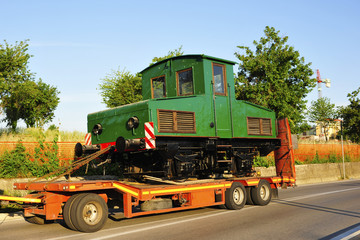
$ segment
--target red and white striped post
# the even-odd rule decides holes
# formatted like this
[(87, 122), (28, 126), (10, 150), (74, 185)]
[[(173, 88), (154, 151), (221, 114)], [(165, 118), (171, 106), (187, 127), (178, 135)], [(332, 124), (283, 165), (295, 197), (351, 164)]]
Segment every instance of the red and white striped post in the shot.
[(152, 122), (145, 122), (144, 126), (145, 130), (145, 139), (146, 149), (152, 149), (156, 148), (155, 141), (154, 127), (154, 123)]
[(87, 133), (85, 136), (85, 145), (91, 145), (91, 133)]

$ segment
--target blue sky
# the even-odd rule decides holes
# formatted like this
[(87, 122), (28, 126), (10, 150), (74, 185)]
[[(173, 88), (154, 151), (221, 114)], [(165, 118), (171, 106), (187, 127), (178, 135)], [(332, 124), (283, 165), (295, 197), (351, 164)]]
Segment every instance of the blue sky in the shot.
[[(60, 103), (55, 113), (54, 124), (59, 125), (61, 130), (77, 130), (86, 132), (86, 118), (88, 113), (105, 109), (98, 88), (102, 78), (119, 68), (125, 68), (134, 74), (147, 67), (153, 57), (166, 55), (168, 51), (183, 46), (184, 54), (204, 54), (236, 61), (235, 54), (238, 45), (253, 46), (252, 41), (262, 38), (265, 26), (271, 26), (280, 31), (280, 35), (289, 37), (288, 44), (295, 47), (311, 66), (313, 70), (320, 69), (322, 78), (330, 78), (332, 82), (331, 88), (323, 88), (323, 97), (328, 97), (337, 105), (348, 105), (347, 94), (360, 87), (360, 79), (358, 71), (360, 67), (360, 0), (328, 1), (240, 1), (187, 0), (179, 1), (132, 1), (110, 0), (96, 1), (90, 0), (62, 1), (28, 0), (24, 1), (12, 0), (0, 0), (0, 41), (6, 40), (10, 43), (29, 39), (29, 53), (35, 56), (30, 59), (30, 69), (45, 82), (57, 87), (60, 91)], [(317, 89), (308, 95), (309, 103), (317, 98)]]

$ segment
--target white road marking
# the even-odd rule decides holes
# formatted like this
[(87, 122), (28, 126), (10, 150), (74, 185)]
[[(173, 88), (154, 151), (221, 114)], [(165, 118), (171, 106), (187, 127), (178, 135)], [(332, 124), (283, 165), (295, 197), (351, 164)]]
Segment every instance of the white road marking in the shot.
[[(155, 221), (143, 223), (141, 223), (133, 225), (123, 226), (115, 228), (105, 229), (98, 231), (104, 234), (104, 232), (106, 232), (118, 230), (119, 231), (123, 229), (136, 227), (136, 228), (144, 226), (146, 226), (142, 229), (146, 230), (155, 227), (145, 227), (147, 226), (145, 225), (159, 224), (163, 222), (167, 222), (167, 224), (169, 220), (180, 220), (176, 222), (174, 224), (181, 222), (192, 220), (190, 219), (181, 220), (182, 219), (191, 217), (196, 216), (200, 216), (195, 219), (199, 218), (203, 218), (210, 217), (214, 215), (219, 215), (224, 214), (230, 212), (227, 210), (220, 210), (213, 214), (207, 214), (204, 217), (204, 213), (202, 213), (191, 215), (184, 216), (171, 219), (166, 219)], [(79, 234), (75, 234), (64, 236), (48, 239), (49, 240), (57, 240), (70, 238), (74, 237), (78, 237), (84, 235), (88, 235), (88, 233), (77, 233)]]
[(360, 226), (357, 227), (348, 231), (333, 238), (330, 239), (332, 240), (349, 240), (355, 237), (360, 235)]
[(160, 224), (156, 224), (155, 226), (144, 227), (144, 228), (127, 231), (113, 234), (100, 237), (92, 238), (94, 240), (101, 240), (105, 239), (112, 238), (124, 235), (131, 234), (148, 230), (170, 226), (192, 221), (200, 220), (205, 218), (217, 216), (225, 214), (227, 214), (230, 212), (235, 212), (233, 211), (226, 211), (224, 212), (218, 212), (214, 214), (188, 219), (167, 223)]

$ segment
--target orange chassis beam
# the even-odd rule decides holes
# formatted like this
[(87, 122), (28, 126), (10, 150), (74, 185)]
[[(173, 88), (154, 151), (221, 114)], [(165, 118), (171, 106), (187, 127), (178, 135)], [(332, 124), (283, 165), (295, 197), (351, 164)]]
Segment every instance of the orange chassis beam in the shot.
[[(74, 194), (84, 192), (94, 192), (100, 195), (106, 201), (108, 201), (105, 191), (111, 190), (116, 191), (122, 194), (123, 206), (124, 214), (126, 218), (157, 213), (162, 213), (218, 205), (223, 205), (225, 202), (225, 193), (226, 189), (230, 188), (233, 182), (240, 182), (246, 187), (256, 187), (261, 179), (268, 181), (273, 189), (277, 188), (284, 185), (291, 186), (295, 184), (295, 179), (290, 177), (263, 177), (259, 178), (242, 178), (227, 180), (214, 180), (206, 182), (196, 183), (186, 182), (181, 185), (154, 185), (108, 180), (69, 182), (65, 181), (49, 183), (45, 182), (25, 183), (14, 183), (14, 189), (19, 190), (29, 190), (36, 191), (39, 193), (27, 195), (23, 198), (11, 198), (3, 199), (0, 195), (0, 200), (4, 200), (31, 203), (32, 205), (24, 207), (24, 216), (43, 215), (49, 220), (62, 219), (62, 205)], [(182, 199), (182, 205), (168, 209), (149, 211), (140, 211), (136, 208), (141, 202), (161, 197), (172, 198), (173, 200)]]

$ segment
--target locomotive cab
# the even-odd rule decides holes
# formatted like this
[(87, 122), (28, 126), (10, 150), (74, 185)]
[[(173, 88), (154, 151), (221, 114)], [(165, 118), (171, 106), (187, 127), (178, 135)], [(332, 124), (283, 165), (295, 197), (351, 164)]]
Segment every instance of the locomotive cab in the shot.
[(153, 65), (142, 71), (143, 97), (145, 99), (159, 100), (168, 99), (175, 99), (180, 104), (174, 104), (166, 107), (172, 110), (190, 111), (195, 113), (195, 118), (202, 118), (194, 124), (199, 126), (196, 133), (201, 136), (228, 137), (232, 137), (231, 117), (230, 112), (231, 102), (235, 100), (234, 89), (233, 66), (235, 62), (203, 55), (185, 55), (164, 60)]

